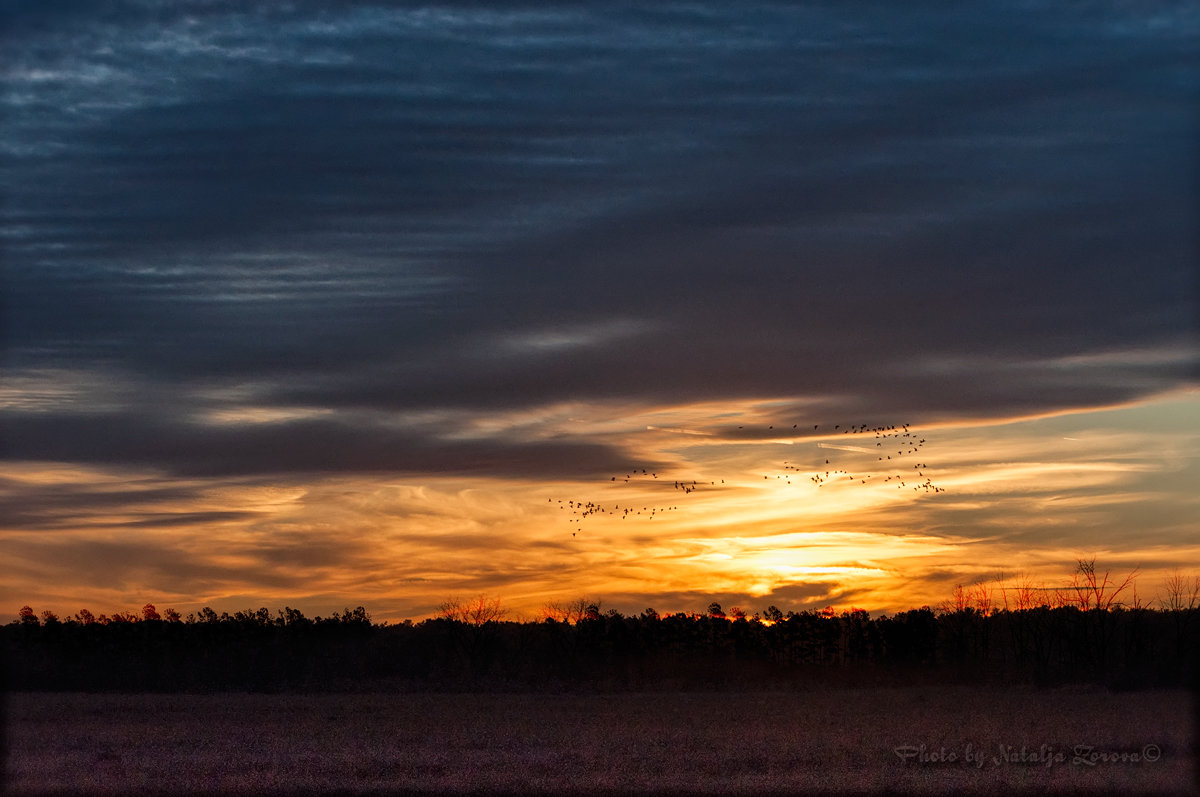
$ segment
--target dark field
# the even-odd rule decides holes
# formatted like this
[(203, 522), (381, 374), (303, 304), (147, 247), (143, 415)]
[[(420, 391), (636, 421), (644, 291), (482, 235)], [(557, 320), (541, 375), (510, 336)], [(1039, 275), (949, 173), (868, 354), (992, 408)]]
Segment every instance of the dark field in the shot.
[[(723, 793), (882, 791), (897, 793), (1010, 792), (1190, 793), (1196, 787), (1192, 696), (1182, 689), (1117, 693), (1096, 689), (910, 687), (759, 693), (487, 694), (138, 694), (20, 693), (6, 697), (6, 793), (85, 792), (116, 793), (389, 791), (468, 792), (700, 792)], [(1103, 760), (1098, 754), (1134, 754), (1143, 760)], [(1090, 765), (1077, 759), (1077, 745), (1091, 748)], [(906, 763), (895, 750), (913, 747)]]

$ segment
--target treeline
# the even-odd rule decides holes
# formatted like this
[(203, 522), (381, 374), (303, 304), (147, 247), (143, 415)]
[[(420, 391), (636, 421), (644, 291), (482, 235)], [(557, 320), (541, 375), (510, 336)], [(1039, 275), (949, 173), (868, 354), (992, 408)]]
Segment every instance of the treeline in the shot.
[(874, 618), (862, 610), (783, 613), (772, 607), (759, 616), (725, 615), (715, 603), (706, 614), (659, 614), (651, 609), (631, 616), (592, 607), (573, 618), (511, 623), (485, 613), (450, 612), (418, 623), (376, 624), (362, 607), (325, 618), (308, 618), (295, 609), (249, 611), (218, 615), (209, 609), (185, 618), (147, 606), (141, 618), (131, 614), (102, 619), (82, 613), (65, 620), (23, 609), (19, 619), (0, 628), (10, 690), (214, 691), (467, 690), (786, 689), (822, 685), (933, 683), (1030, 684), (1094, 683), (1116, 688), (1192, 686), (1200, 642), (1200, 608), (1092, 608), (1039, 606), (1014, 610), (980, 610), (970, 606), (935, 611), (927, 607)]

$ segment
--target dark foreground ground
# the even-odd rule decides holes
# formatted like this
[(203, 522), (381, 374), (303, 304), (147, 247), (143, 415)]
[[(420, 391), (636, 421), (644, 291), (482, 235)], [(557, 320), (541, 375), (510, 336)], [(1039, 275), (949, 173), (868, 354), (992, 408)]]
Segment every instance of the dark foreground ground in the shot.
[(766, 693), (484, 694), (123, 694), (23, 693), (6, 696), (6, 793), (372, 792), (733, 793), (1197, 793), (1192, 696), (1181, 690), (1114, 693), (1097, 689), (909, 687)]

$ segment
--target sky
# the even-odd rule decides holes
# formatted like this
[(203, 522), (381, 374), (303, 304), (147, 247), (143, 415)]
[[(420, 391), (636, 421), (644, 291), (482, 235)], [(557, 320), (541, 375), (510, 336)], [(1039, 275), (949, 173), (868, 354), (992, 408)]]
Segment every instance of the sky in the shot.
[(40, 611), (293, 607), (314, 615), (363, 604), (376, 620), (430, 617), (447, 600), (494, 596), (517, 619), (582, 597), (617, 611), (853, 607), (888, 613), (948, 599), (956, 585), (1065, 584), (1081, 557), (1119, 578), (1136, 570), (1138, 598), (1150, 602), (1174, 570), (1200, 573), (1200, 399), (1196, 343), (1200, 175), (1200, 9), (1188, 2), (752, 3), (154, 3), (7, 3), (0, 13), (0, 562), (0, 615), (28, 604)]

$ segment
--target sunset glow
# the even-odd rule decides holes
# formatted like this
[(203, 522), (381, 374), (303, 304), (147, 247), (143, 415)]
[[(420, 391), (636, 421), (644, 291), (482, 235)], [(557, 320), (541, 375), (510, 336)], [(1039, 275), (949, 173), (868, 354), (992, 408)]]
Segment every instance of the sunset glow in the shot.
[[(1087, 555), (1121, 572), (1137, 569), (1146, 600), (1170, 572), (1200, 559), (1194, 523), (1200, 508), (1186, 486), (1197, 482), (1197, 395), (1186, 392), (1135, 405), (1000, 423), (911, 427), (926, 443), (914, 457), (944, 493), (922, 490), (898, 453), (895, 467), (882, 467), (869, 447), (841, 443), (838, 435), (805, 434), (730, 440), (737, 427), (692, 407), (654, 411), (660, 421), (673, 416), (676, 427), (647, 428), (642, 414), (625, 424), (605, 413), (589, 418), (586, 406), (539, 414), (530, 436), (616, 436), (631, 462), (648, 462), (647, 473), (572, 480), (392, 476), (181, 479), (150, 471), (28, 463), (7, 466), (2, 475), (12, 503), (19, 494), (39, 509), (25, 529), (14, 523), (6, 532), (12, 601), (35, 592), (63, 612), (76, 605), (112, 609), (150, 600), (187, 610), (295, 603), (328, 612), (352, 595), (390, 619), (429, 615), (448, 596), (483, 593), (500, 596), (508, 610), (534, 618), (547, 603), (589, 597), (622, 610), (699, 610), (711, 600), (750, 608), (849, 606), (889, 612), (947, 599), (955, 584), (1002, 583), (1018, 574), (1050, 587), (1062, 584), (1077, 558)], [(262, 415), (248, 411), (210, 423), (263, 424)], [(852, 478), (813, 483), (829, 469), (853, 471)], [(477, 434), (504, 434), (515, 425), (480, 423)], [(73, 496), (79, 504), (55, 510), (54, 496)], [(590, 505), (604, 509), (584, 516), (573, 507)]]

